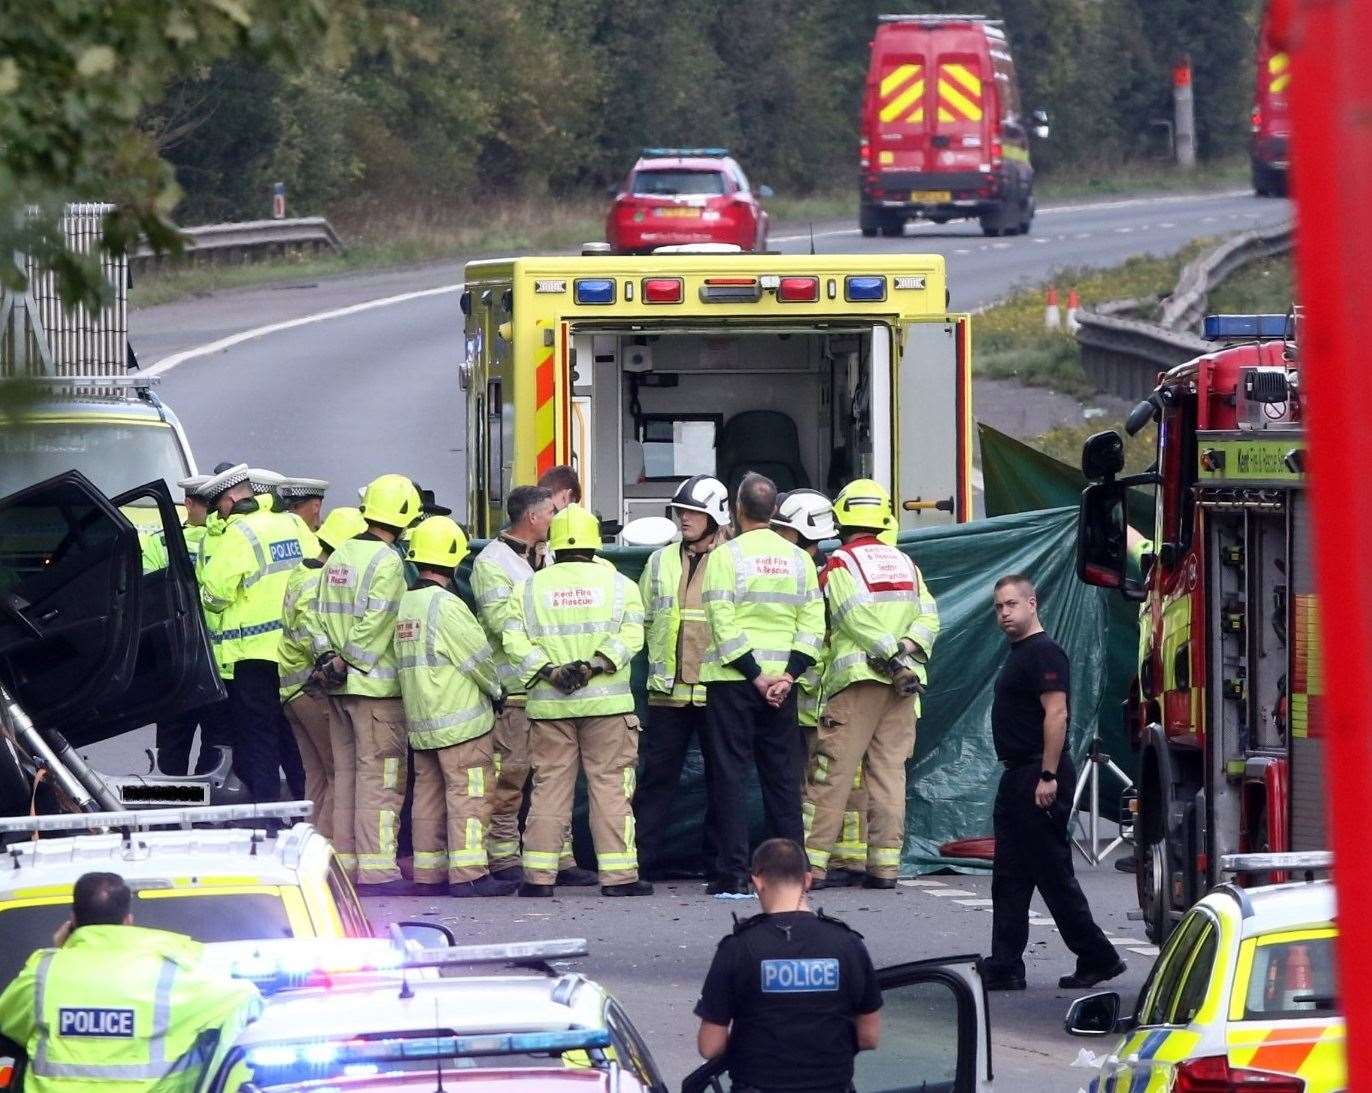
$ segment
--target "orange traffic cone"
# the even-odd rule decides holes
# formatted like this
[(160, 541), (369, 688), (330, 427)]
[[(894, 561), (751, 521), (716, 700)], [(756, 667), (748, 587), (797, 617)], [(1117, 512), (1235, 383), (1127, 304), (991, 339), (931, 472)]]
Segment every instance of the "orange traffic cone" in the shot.
[(1314, 1009), (1316, 1005), (1313, 995), (1313, 972), (1308, 946), (1303, 944), (1293, 944), (1286, 959), (1285, 980), (1281, 1008), (1285, 1011)]
[(1080, 301), (1079, 294), (1075, 289), (1071, 289), (1068, 295), (1066, 313), (1066, 329), (1074, 334), (1080, 325), (1079, 321)]
[(1062, 325), (1062, 318), (1057, 290), (1054, 286), (1047, 289), (1044, 324), (1046, 330), (1060, 330)]

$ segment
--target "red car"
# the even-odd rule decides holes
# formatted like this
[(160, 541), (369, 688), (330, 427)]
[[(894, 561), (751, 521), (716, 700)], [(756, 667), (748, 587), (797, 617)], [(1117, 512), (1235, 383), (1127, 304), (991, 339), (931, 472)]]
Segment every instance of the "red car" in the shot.
[(712, 243), (733, 244), (745, 252), (764, 251), (767, 243), (768, 217), (757, 198), (772, 196), (771, 188), (762, 185), (755, 194), (739, 164), (722, 148), (671, 149), (646, 148), (623, 183), (612, 191), (613, 202), (607, 218), (606, 238), (615, 253), (649, 253), (662, 246)]

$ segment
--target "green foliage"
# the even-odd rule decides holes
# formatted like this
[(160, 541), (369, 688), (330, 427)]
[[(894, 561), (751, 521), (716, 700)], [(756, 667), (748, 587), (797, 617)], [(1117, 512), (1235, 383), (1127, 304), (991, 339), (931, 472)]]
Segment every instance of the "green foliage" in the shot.
[(1243, 314), (1268, 313), (1285, 313), (1295, 297), (1290, 256), (1286, 255), (1246, 265), (1220, 284), (1209, 296), (1206, 309), (1212, 313)]

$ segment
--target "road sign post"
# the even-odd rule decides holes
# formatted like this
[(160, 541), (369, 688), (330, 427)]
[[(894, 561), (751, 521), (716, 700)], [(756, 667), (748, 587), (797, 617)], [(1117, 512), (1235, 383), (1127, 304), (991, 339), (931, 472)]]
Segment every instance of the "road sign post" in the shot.
[(1191, 60), (1184, 54), (1173, 67), (1174, 130), (1175, 151), (1177, 164), (1184, 170), (1192, 170), (1196, 165), (1196, 142)]
[(272, 208), (272, 219), (284, 219), (286, 214), (286, 194), (284, 182), (276, 182), (273, 187)]

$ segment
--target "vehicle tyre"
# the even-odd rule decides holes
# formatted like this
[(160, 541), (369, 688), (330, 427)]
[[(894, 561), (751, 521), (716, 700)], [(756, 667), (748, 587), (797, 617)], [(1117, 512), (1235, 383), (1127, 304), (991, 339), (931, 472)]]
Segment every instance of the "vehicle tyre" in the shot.
[(1032, 195), (1027, 195), (1021, 209), (1021, 217), (1019, 225), (1019, 233), (1023, 235), (1029, 235), (1031, 232), (1032, 224), (1035, 213), (1035, 207)]
[(860, 205), (859, 214), (859, 228), (863, 237), (871, 238), (876, 236), (878, 231), (878, 216), (876, 210), (867, 205)]
[(1164, 841), (1145, 842), (1136, 836), (1135, 848), (1137, 901), (1143, 913), (1143, 919), (1146, 936), (1155, 944), (1161, 945), (1170, 931), (1170, 919), (1168, 914), (1166, 845)]
[(988, 237), (993, 237), (1012, 234), (1013, 228), (1006, 223), (1009, 218), (1009, 208), (1004, 202), (996, 206), (993, 210), (980, 216), (979, 221), (983, 234)]
[(898, 215), (888, 213), (882, 216), (879, 224), (880, 234), (884, 237), (899, 237), (904, 235), (904, 218)]

